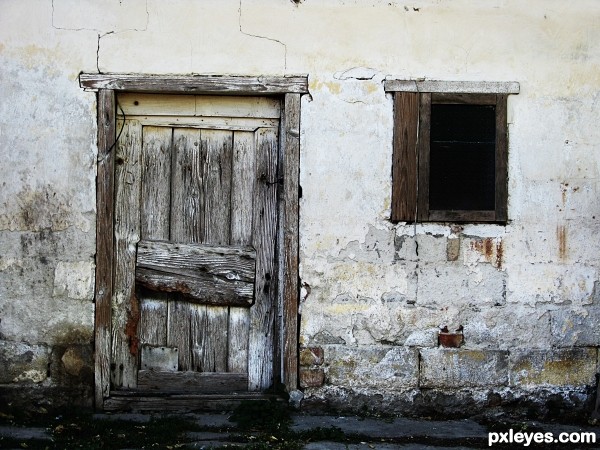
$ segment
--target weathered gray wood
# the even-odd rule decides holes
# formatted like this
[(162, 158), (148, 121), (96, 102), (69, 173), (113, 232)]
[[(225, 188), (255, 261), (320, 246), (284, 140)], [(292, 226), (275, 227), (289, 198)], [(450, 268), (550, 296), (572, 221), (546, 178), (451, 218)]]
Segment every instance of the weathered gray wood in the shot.
[(394, 126), (392, 172), (392, 190), (391, 221), (396, 222), (402, 221), (411, 222), (416, 221), (417, 203), (417, 144), (419, 117), (419, 94), (408, 92), (399, 92), (394, 94)]
[(144, 126), (168, 127), (183, 128), (210, 129), (236, 131), (248, 131), (253, 132), (259, 128), (264, 127), (277, 127), (279, 123), (277, 119), (246, 118), (201, 116), (197, 117), (181, 116), (160, 116), (138, 115), (126, 115), (127, 118), (138, 120)]
[[(215, 130), (201, 130), (202, 145), (206, 152), (207, 158), (207, 163), (204, 168), (205, 216), (205, 229), (204, 242), (210, 244), (229, 244), (231, 227), (231, 195), (233, 144), (233, 134), (227, 131)], [(206, 306), (206, 326), (203, 331), (203, 338), (202, 370), (206, 372), (223, 372), (227, 370), (227, 350), (228, 307)]]
[(200, 136), (200, 130), (190, 129), (174, 129), (173, 134), (173, 151), (171, 205), (171, 240), (175, 242), (203, 242), (204, 232), (204, 203), (203, 180), (203, 168), (206, 162), (206, 154), (201, 145)]
[(119, 112), (123, 112), (127, 117), (139, 115), (144, 116), (179, 116), (186, 117), (203, 116), (208, 117), (278, 119), (280, 115), (279, 100), (266, 97), (219, 96), (209, 95), (182, 95), (130, 93), (121, 93), (118, 97), (120, 107)]
[[(172, 129), (168, 127), (143, 127), (142, 181), (141, 200), (141, 239), (169, 239), (170, 218), (171, 170), (171, 159)], [(152, 293), (146, 292), (140, 298), (140, 316), (139, 335), (140, 343), (161, 346), (166, 345), (167, 323), (167, 308), (168, 296), (162, 293)], [(123, 100), (120, 95), (119, 102)]]
[[(171, 240), (175, 242), (190, 243), (197, 243), (202, 242), (204, 234), (204, 207), (203, 168), (206, 163), (206, 153), (201, 144), (200, 130), (190, 129), (175, 129), (173, 136), (174, 147), (172, 173), (171, 220)], [(202, 344), (194, 333), (193, 324), (196, 316), (207, 308), (203, 305), (195, 305), (172, 300), (169, 304), (169, 317), (168, 321), (169, 337), (168, 345), (177, 346), (179, 350), (179, 365), (181, 371), (195, 370), (194, 353)]]
[[(141, 345), (140, 366), (140, 370), (145, 370), (177, 372), (178, 368), (178, 349), (161, 346)], [(143, 388), (139, 385), (138, 383), (138, 388)], [(138, 382), (139, 380), (139, 371), (138, 373)]]
[(140, 237), (140, 207), (142, 128), (138, 121), (126, 120), (117, 148), (115, 178), (115, 235), (114, 292), (112, 302), (112, 370), (111, 379), (114, 387), (123, 388), (136, 387), (137, 377), (139, 306), (135, 291), (135, 273), (136, 245)]
[(115, 100), (114, 92), (109, 90), (99, 90), (98, 95), (98, 145), (97, 184), (96, 262), (95, 293), (95, 408), (102, 408), (104, 400), (109, 396), (110, 382), (111, 336), (111, 304), (113, 289), (113, 280), (112, 276), (114, 235), (113, 225), (114, 215), (114, 151), (112, 150), (116, 137)]
[(299, 297), (298, 274), (299, 199), (300, 130), (300, 95), (290, 94), (285, 96), (284, 113), (285, 134), (283, 143), (284, 167), (283, 205), (284, 215), (283, 246), (283, 264), (284, 268), (283, 287), (283, 381), (288, 392), (298, 388), (298, 301)]
[(420, 94), (419, 105), (419, 117), (418, 122), (419, 126), (418, 151), (419, 156), (418, 161), (418, 183), (417, 187), (418, 197), (417, 216), (418, 220), (423, 221), (429, 220), (429, 176), (430, 154), (430, 135), (431, 113), (431, 93)]
[(203, 242), (210, 244), (228, 244), (230, 239), (231, 207), (230, 203), (231, 195), (231, 174), (233, 151), (233, 136), (231, 132), (219, 130), (202, 130), (201, 136), (202, 146), (206, 152), (207, 158), (204, 168), (205, 220), (204, 226), (205, 230)]
[(192, 365), (192, 357), (193, 347), (190, 349), (191, 341), (191, 311), (195, 305), (191, 305), (186, 302), (175, 300), (170, 300), (168, 304), (167, 333), (167, 346), (177, 348), (179, 356), (178, 362), (180, 371), (186, 371), (191, 369)]
[(278, 145), (277, 131), (272, 129), (259, 129), (256, 134), (257, 141), (256, 170), (256, 184), (254, 205), (253, 242), (257, 252), (256, 268), (255, 305), (251, 308), (249, 347), (249, 389), (254, 390), (263, 390), (269, 387), (273, 382), (273, 368), (275, 333), (274, 325), (277, 314), (276, 300), (277, 296), (277, 276), (275, 264), (275, 250), (277, 218), (277, 167)]
[(238, 76), (213, 76), (209, 75), (177, 76), (154, 75), (81, 73), (79, 77), (80, 87), (87, 89), (112, 89), (118, 91), (130, 91), (164, 93), (176, 93), (199, 94), (207, 93), (256, 95), (294, 93), (308, 93), (308, 78), (304, 76), (287, 76), (283, 77), (265, 76), (256, 77)]
[(216, 372), (209, 373), (191, 372), (178, 372), (160, 371), (140, 370), (138, 373), (138, 389), (142, 389), (151, 391), (172, 392), (199, 394), (203, 393), (208, 394), (232, 393), (247, 391), (247, 375), (243, 374)]
[(190, 302), (203, 304), (249, 306), (253, 299), (255, 268), (255, 251), (250, 247), (233, 247), (211, 246), (200, 244), (186, 244), (157, 241), (141, 241), (138, 245), (138, 254), (136, 270), (136, 280), (138, 284), (156, 291), (181, 293)]
[(280, 397), (259, 393), (250, 393), (250, 392), (227, 394), (181, 394), (171, 393), (144, 395), (137, 391), (121, 391), (113, 393), (115, 394), (105, 401), (105, 411), (174, 411), (178, 412), (199, 411), (225, 411), (234, 409), (241, 404), (242, 401), (270, 401), (271, 399), (282, 401)]
[[(239, 131), (234, 133), (234, 140), (232, 174), (231, 215), (231, 237), (230, 241), (232, 245), (250, 245), (252, 241), (253, 202), (255, 178), (255, 142), (254, 133)], [(235, 373), (247, 373), (248, 363), (248, 346), (250, 319), (249, 309), (245, 308), (230, 307), (229, 312), (228, 354), (227, 371)]]
[(420, 81), (414, 80), (385, 80), (383, 89), (387, 92), (407, 92), (430, 93), (467, 93), (500, 94), (518, 94), (520, 89), (519, 82), (502, 82), (480, 81), (447, 81), (425, 80)]

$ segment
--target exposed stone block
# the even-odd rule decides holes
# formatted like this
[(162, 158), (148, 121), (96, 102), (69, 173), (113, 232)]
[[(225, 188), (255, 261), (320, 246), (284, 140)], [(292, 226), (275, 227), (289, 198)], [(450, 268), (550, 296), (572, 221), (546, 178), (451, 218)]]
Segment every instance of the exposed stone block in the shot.
[(0, 341), (0, 373), (0, 383), (29, 382), (39, 383), (43, 381), (47, 378), (49, 359), (49, 352), (47, 347), (45, 346), (5, 341)]
[(332, 346), (326, 348), (327, 354), (326, 366), (328, 367), (327, 378), (329, 384), (340, 386), (355, 387), (392, 388), (407, 387), (416, 387), (418, 378), (418, 353), (416, 349), (407, 347), (377, 347), (373, 346), (363, 347)]
[(425, 330), (418, 330), (411, 333), (407, 338), (404, 344), (405, 346), (414, 347), (433, 347), (437, 346), (438, 342), (438, 329), (427, 329)]
[(461, 240), (457, 237), (447, 238), (446, 257), (447, 261), (457, 261), (460, 253), (460, 246)]
[(594, 385), (597, 361), (597, 348), (575, 348), (573, 349), (531, 350), (511, 351), (509, 359), (509, 377), (511, 386), (535, 386), (540, 385), (563, 386), (577, 386)]
[(566, 310), (558, 310), (550, 312), (551, 322), (551, 333), (557, 347), (583, 346), (596, 346), (600, 345), (600, 310), (595, 307), (578, 311)]
[(66, 296), (75, 299), (92, 299), (93, 275), (93, 263), (85, 261), (79, 261), (77, 262), (59, 262), (55, 270), (54, 287), (53, 296)]
[(430, 388), (459, 388), (485, 386), (489, 387), (506, 385), (508, 381), (508, 352), (496, 350), (484, 350), (450, 349), (434, 348), (436, 349), (421, 349), (420, 386)]
[(314, 387), (318, 387), (323, 386), (325, 378), (324, 370), (321, 368), (313, 368), (301, 367), (299, 372), (300, 376), (300, 388)]
[(322, 347), (309, 347), (305, 348), (301, 348), (299, 356), (301, 366), (322, 365), (324, 358), (324, 351)]

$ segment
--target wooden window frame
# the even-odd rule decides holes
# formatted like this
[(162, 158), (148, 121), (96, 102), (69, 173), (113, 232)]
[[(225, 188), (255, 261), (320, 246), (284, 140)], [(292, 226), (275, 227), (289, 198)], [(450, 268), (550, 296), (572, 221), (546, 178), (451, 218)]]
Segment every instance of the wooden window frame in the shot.
[(98, 152), (97, 175), (96, 271), (95, 284), (95, 407), (101, 409), (110, 391), (111, 300), (113, 295), (114, 239), (114, 147), (117, 138), (116, 121), (116, 94), (122, 92), (276, 96), (282, 99), (280, 146), (280, 156), (283, 178), (280, 212), (280, 231), (278, 239), (280, 266), (279, 270), (282, 323), (282, 335), (278, 340), (282, 357), (281, 379), (288, 392), (298, 389), (298, 364), (299, 232), (300, 96), (308, 92), (308, 76), (270, 76), (266, 77), (197, 75), (193, 76), (177, 76), (122, 74), (90, 74), (82, 73), (79, 77), (80, 87), (86, 90), (97, 92), (97, 118), (98, 122), (97, 139)]
[[(507, 183), (508, 179), (508, 144), (507, 99), (509, 94), (518, 94), (520, 85), (515, 82), (463, 82), (387, 80), (385, 84), (385, 90), (394, 94), (394, 124), (392, 178), (392, 200), (390, 221), (395, 222), (437, 222), (506, 223), (508, 219), (507, 205), (508, 201)], [(431, 105), (440, 103), (483, 105), (494, 105), (496, 113), (495, 165), (496, 169), (495, 186), (495, 209), (479, 211), (471, 210), (431, 210), (429, 206), (429, 181)]]

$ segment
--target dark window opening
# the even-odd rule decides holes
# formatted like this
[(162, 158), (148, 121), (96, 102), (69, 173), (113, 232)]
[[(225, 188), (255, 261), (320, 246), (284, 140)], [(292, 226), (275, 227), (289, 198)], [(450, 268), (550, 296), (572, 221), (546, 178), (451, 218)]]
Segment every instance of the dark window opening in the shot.
[(430, 160), (429, 183), (429, 209), (434, 210), (494, 210), (495, 203), (495, 107), (488, 105), (431, 104)]

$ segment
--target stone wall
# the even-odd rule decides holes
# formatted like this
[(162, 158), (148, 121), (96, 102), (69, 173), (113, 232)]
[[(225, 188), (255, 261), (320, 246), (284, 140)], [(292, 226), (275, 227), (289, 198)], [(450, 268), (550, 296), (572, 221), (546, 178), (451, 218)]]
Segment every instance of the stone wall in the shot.
[[(0, 20), (0, 368), (0, 392), (11, 401), (28, 396), (41, 407), (62, 402), (92, 404), (93, 283), (95, 247), (96, 95), (78, 88), (79, 72), (276, 75), (308, 74), (310, 94), (302, 97), (300, 239), (301, 314), (302, 376), (306, 404), (421, 413), (530, 405), (540, 410), (573, 408), (584, 415), (595, 384), (600, 328), (599, 160), (600, 36), (598, 1), (528, 0), (458, 0), (454, 2), (390, 0), (275, 1), (271, 0), (170, 1), (140, 0), (4, 0)], [(393, 98), (382, 89), (384, 79), (426, 79), (456, 81), (518, 81), (522, 89), (508, 100), (509, 146), (509, 222), (505, 225), (390, 223)], [(439, 328), (464, 326), (464, 346), (445, 350), (436, 343)]]

